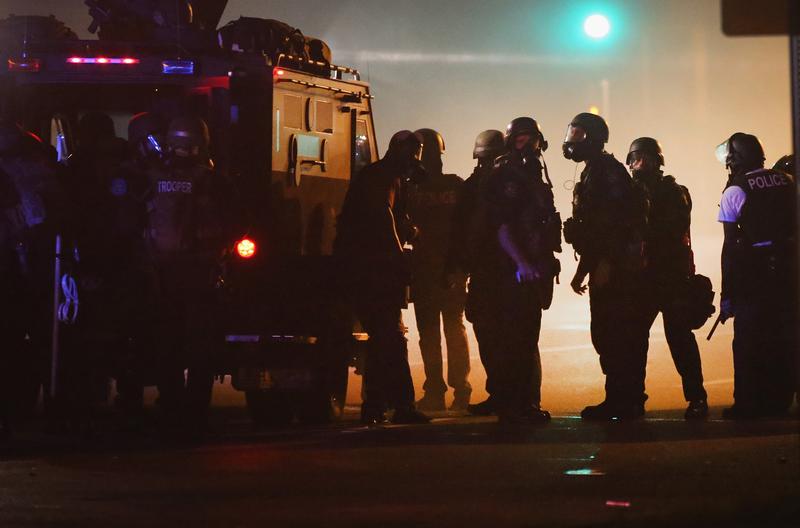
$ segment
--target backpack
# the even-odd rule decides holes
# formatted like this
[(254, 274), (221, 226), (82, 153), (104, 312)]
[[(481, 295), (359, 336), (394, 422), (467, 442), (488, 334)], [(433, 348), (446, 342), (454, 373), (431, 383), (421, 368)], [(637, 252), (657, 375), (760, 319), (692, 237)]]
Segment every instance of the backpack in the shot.
[(703, 275), (695, 274), (688, 277), (680, 287), (675, 302), (676, 313), (680, 313), (684, 319), (685, 323), (693, 330), (701, 328), (716, 311), (714, 303), (715, 294), (711, 280)]
[(306, 45), (306, 40), (301, 31), (285, 23), (276, 20), (247, 17), (241, 17), (238, 19), (230, 22), (218, 30), (218, 41), (221, 47), (229, 51), (253, 53), (262, 53), (276, 60), (281, 53), (307, 58)]

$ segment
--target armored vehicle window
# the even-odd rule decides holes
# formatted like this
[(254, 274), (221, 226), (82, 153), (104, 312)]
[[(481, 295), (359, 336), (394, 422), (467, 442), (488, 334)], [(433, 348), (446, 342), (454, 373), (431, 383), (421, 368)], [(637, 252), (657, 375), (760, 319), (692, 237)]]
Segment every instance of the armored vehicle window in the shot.
[(296, 135), (297, 155), (298, 157), (306, 159), (321, 160), (321, 139), (315, 136), (305, 135)]
[(303, 112), (302, 97), (291, 95), (284, 95), (285, 126), (288, 128), (301, 129), (303, 120)]
[(371, 152), (367, 125), (365, 120), (357, 120), (354, 142), (354, 167), (353, 174), (358, 173), (362, 168), (371, 163)]
[(328, 133), (333, 133), (333, 104), (330, 102), (317, 100), (316, 103), (316, 108), (315, 113), (316, 117), (315, 124), (315, 130), (319, 132)]

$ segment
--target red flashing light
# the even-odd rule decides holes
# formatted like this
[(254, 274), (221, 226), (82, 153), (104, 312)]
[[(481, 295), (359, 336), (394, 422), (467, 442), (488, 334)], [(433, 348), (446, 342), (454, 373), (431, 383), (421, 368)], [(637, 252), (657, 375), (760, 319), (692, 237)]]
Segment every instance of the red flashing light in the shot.
[(285, 75), (285, 70), (281, 69), (275, 69), (274, 72), (274, 76), (277, 77), (281, 77)]
[(97, 57), (82, 57), (75, 56), (67, 58), (66, 62), (70, 64), (112, 64), (133, 65), (141, 63), (139, 59), (129, 57), (119, 58)]
[(7, 62), (7, 67), (9, 71), (26, 72), (39, 72), (41, 68), (41, 63), (40, 59), (32, 58), (34, 59), (22, 58), (13, 59), (9, 58)]
[(252, 258), (256, 252), (256, 244), (251, 240), (247, 238), (244, 238), (236, 244), (236, 249), (237, 253), (241, 258), (246, 259)]

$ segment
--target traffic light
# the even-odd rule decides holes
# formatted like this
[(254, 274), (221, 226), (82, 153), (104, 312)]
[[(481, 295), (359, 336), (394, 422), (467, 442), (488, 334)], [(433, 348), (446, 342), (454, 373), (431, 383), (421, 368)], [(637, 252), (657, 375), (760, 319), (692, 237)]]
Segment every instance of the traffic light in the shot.
[(599, 14), (593, 14), (584, 19), (583, 28), (586, 35), (593, 39), (601, 39), (606, 37), (610, 33), (611, 27), (610, 21), (605, 15)]

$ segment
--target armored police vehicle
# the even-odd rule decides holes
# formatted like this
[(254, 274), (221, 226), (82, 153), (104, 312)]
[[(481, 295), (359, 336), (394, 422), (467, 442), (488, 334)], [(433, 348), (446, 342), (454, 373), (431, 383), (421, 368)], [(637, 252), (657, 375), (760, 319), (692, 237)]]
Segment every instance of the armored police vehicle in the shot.
[(0, 112), (54, 146), (60, 163), (68, 164), (76, 145), (77, 121), (88, 112), (102, 112), (113, 118), (118, 135), (124, 138), (128, 119), (141, 112), (157, 112), (169, 118), (179, 115), (198, 116), (208, 123), (215, 176), (232, 188), (227, 206), (238, 214), (227, 245), (220, 248), (220, 268), (214, 279), (219, 296), (218, 318), (224, 328), (213, 363), (217, 374), (231, 374), (234, 388), (245, 391), (252, 416), (260, 422), (284, 422), (296, 415), (305, 420), (324, 420), (342, 410), (352, 350), (366, 337), (354, 332), (353, 323), (336, 290), (337, 269), (331, 258), (335, 221), (352, 175), (377, 158), (370, 90), (356, 70), (332, 64), (327, 45), (277, 21), (241, 18), (216, 31), (226, 2), (204, 0), (153, 2), (141, 11), (122, 0), (89, 0), (98, 40), (80, 40), (53, 17), (12, 17), (4, 21), (6, 43), (0, 51)]

